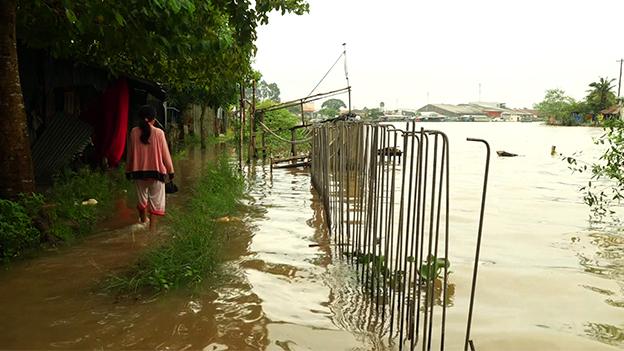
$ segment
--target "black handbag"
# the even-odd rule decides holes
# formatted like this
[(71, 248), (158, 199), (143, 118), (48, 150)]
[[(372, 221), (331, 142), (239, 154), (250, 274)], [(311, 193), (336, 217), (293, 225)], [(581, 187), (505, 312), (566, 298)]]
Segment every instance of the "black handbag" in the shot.
[(165, 183), (165, 192), (168, 194), (174, 193), (178, 191), (178, 189), (177, 185), (174, 184), (172, 180), (171, 180)]

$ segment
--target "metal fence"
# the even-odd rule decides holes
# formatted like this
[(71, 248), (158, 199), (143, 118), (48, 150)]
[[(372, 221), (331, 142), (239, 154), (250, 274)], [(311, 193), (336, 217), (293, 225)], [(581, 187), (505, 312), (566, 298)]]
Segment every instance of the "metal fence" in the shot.
[[(440, 131), (417, 129), (416, 123), (407, 123), (407, 130), (400, 130), (391, 125), (342, 121), (313, 126), (311, 160), (313, 185), (321, 196), (328, 225), (336, 247), (336, 254), (354, 266), (363, 288), (369, 292), (374, 304), (375, 314), (389, 329), (390, 339), (398, 338), (400, 349), (444, 350), (446, 332), (449, 266), (449, 244), (452, 238), (449, 232), (449, 203), (450, 199), (449, 178), (449, 138)], [(484, 140), (470, 139), (486, 145), (486, 158), (481, 208), (464, 347), (474, 349), (470, 334), (480, 247), (490, 153), (489, 145)]]

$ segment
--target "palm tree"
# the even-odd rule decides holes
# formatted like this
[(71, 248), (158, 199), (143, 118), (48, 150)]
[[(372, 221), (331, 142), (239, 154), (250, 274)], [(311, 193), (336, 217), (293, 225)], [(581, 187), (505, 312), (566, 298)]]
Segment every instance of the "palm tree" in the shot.
[(611, 106), (615, 104), (616, 100), (615, 94), (611, 91), (616, 86), (612, 84), (616, 79), (611, 79), (600, 77), (599, 82), (593, 82), (589, 84), (590, 89), (587, 90), (588, 94), (587, 99), (588, 104), (592, 107), (593, 111), (597, 113), (602, 110)]
[(32, 166), (30, 145), (27, 130), (27, 123), (19, 77), (16, 44), (16, 10), (17, 0), (0, 0), (0, 171), (0, 197), (13, 197), (22, 192), (34, 192), (34, 180)]

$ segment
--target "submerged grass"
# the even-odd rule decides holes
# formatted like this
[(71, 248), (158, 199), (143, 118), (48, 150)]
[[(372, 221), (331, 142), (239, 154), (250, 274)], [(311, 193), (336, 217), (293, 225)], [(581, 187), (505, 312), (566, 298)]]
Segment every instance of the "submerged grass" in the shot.
[(215, 219), (231, 214), (236, 211), (238, 204), (244, 193), (244, 183), (242, 178), (225, 157), (221, 157), (215, 164), (208, 165), (203, 171), (202, 177), (193, 188), (192, 197), (183, 207), (169, 211), (169, 231), (171, 235), (164, 243), (148, 251), (140, 257), (136, 265), (124, 274), (112, 276), (106, 284), (108, 289), (124, 292), (135, 292), (142, 289), (161, 291), (183, 286), (200, 283), (216, 273), (220, 260), (220, 248), (223, 243), (221, 238), (215, 231)]

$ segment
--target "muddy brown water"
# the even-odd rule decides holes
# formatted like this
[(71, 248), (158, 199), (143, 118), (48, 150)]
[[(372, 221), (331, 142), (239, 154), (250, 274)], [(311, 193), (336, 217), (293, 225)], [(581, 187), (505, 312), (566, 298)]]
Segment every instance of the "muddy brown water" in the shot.
[[(230, 274), (199, 288), (134, 299), (117, 299), (98, 288), (109, 273), (124, 269), (159, 235), (131, 231), (135, 218), (132, 200), (120, 199), (115, 216), (101, 225), (97, 233), (77, 245), (17, 263), (0, 272), (0, 349), (97, 349), (219, 350), (398, 350), (397, 344), (389, 341), (386, 332), (371, 325), (370, 302), (355, 280), (352, 268), (335, 259), (324, 223), (322, 207), (311, 188), (309, 172), (295, 170), (273, 170), (259, 166), (246, 173), (250, 183), (250, 198), (245, 201), (245, 213), (219, 226), (219, 234), (227, 237), (225, 270)], [(598, 156), (590, 139), (600, 134), (599, 128), (556, 128), (530, 123), (430, 123), (425, 126), (447, 131), (451, 142), (452, 229), (451, 283), (455, 288), (449, 313), (447, 350), (461, 349), (465, 327), (465, 311), (470, 287), (469, 276), (477, 225), (483, 153), (479, 147), (464, 141), (466, 136), (489, 139), (494, 149), (518, 153), (520, 157), (506, 159), (493, 156), (472, 336), (478, 350), (608, 350), (624, 349), (624, 235), (617, 226), (589, 222), (587, 208), (582, 202), (577, 188), (586, 180), (583, 175), (571, 174), (561, 160), (550, 155), (551, 144), (564, 154), (585, 149), (584, 159), (590, 160)], [(191, 194), (186, 185), (198, 176), (202, 165), (211, 154), (196, 150), (176, 163), (181, 192), (170, 197), (171, 205), (181, 205)]]

